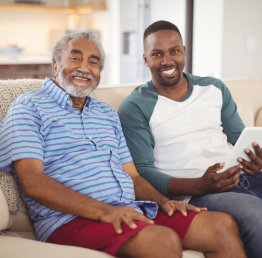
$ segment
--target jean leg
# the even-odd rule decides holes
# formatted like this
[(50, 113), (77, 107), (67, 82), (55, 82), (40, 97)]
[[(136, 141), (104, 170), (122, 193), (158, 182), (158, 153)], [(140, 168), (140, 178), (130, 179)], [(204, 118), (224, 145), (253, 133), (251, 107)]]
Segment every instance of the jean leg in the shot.
[(231, 192), (225, 192), (221, 193), (217, 193), (198, 196), (193, 196), (189, 203), (201, 207), (207, 207), (211, 211), (218, 211), (227, 213), (234, 217), (237, 222), (239, 226), (240, 233), (245, 246), (245, 248), (248, 258), (262, 258), (262, 246), (261, 242), (262, 236), (262, 199), (250, 194)]
[(241, 174), (240, 181), (238, 186), (232, 190), (232, 192), (245, 193), (257, 196), (257, 197), (262, 198), (262, 173), (259, 173), (254, 176), (249, 176), (245, 174)]

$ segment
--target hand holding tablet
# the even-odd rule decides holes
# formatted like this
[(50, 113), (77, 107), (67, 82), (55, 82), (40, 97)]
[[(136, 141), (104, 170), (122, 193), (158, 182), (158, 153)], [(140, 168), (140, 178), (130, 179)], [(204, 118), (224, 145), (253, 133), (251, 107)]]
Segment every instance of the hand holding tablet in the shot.
[(236, 143), (233, 148), (231, 153), (227, 160), (225, 161), (225, 165), (223, 169), (220, 172), (224, 171), (230, 167), (239, 164), (238, 160), (236, 160), (240, 157), (248, 161), (250, 161), (250, 159), (248, 155), (244, 152), (244, 149), (248, 148), (249, 149), (254, 153), (255, 153), (253, 145), (252, 147), (252, 142), (256, 142), (260, 146), (262, 146), (262, 127), (246, 127), (242, 132)]

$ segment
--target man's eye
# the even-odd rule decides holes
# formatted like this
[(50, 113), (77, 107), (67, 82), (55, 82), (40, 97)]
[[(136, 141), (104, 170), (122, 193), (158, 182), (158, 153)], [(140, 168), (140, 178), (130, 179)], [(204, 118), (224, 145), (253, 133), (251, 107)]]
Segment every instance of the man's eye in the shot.
[(71, 57), (70, 59), (75, 62), (79, 61), (79, 58), (77, 57)]
[(99, 62), (95, 60), (90, 60), (89, 62), (90, 64), (95, 66), (100, 64), (99, 63)]
[(175, 54), (179, 53), (179, 50), (174, 50), (170, 53)]
[(153, 52), (152, 57), (159, 57), (160, 55), (160, 53), (154, 53)]

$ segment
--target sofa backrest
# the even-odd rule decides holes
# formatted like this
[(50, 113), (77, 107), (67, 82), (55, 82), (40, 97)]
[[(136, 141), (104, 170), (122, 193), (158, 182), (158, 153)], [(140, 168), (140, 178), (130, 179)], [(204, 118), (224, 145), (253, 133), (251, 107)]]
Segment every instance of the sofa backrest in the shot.
[[(6, 114), (10, 105), (16, 98), (22, 94), (39, 88), (42, 86), (43, 80), (41, 79), (18, 79), (14, 80), (0, 80), (0, 122)], [(123, 99), (138, 85), (126, 85), (122, 86), (99, 86), (91, 95), (91, 96), (109, 104), (116, 112)]]
[(255, 79), (250, 79), (228, 80), (224, 81), (231, 93), (236, 103), (237, 103), (238, 111), (246, 126), (262, 126), (262, 97), (261, 99), (262, 91), (262, 78), (253, 78)]
[[(262, 126), (262, 101), (260, 98), (262, 91), (262, 78), (258, 79), (224, 80), (224, 82), (229, 89), (237, 105), (239, 113), (246, 126)], [(10, 104), (15, 98), (24, 93), (41, 87), (43, 80), (39, 79), (18, 79), (16, 80), (0, 80), (0, 119), (1, 121), (7, 111)], [(133, 84), (128, 85), (114, 86), (99, 86), (92, 94), (92, 96), (112, 106), (114, 110), (117, 110), (120, 104), (123, 100), (137, 85)]]

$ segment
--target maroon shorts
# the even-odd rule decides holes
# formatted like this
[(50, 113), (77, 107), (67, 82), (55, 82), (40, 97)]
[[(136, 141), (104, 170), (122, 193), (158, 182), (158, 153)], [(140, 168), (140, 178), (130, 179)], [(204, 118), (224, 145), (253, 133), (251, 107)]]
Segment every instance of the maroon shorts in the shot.
[[(118, 235), (113, 228), (112, 224), (107, 223), (103, 223), (96, 221), (88, 219), (78, 217), (65, 224), (55, 230), (49, 237), (46, 241), (47, 242), (66, 245), (70, 245), (89, 248), (105, 252), (111, 255), (115, 256), (120, 247), (124, 243), (133, 236), (144, 228), (152, 224), (136, 221), (137, 228), (131, 229), (126, 225), (122, 223), (123, 233)], [(196, 213), (192, 212), (188, 212), (188, 214), (185, 218), (180, 212), (176, 212), (171, 217), (160, 211), (159, 210), (157, 216), (154, 220), (156, 225), (161, 225), (166, 226), (174, 230), (178, 235), (182, 241)]]

